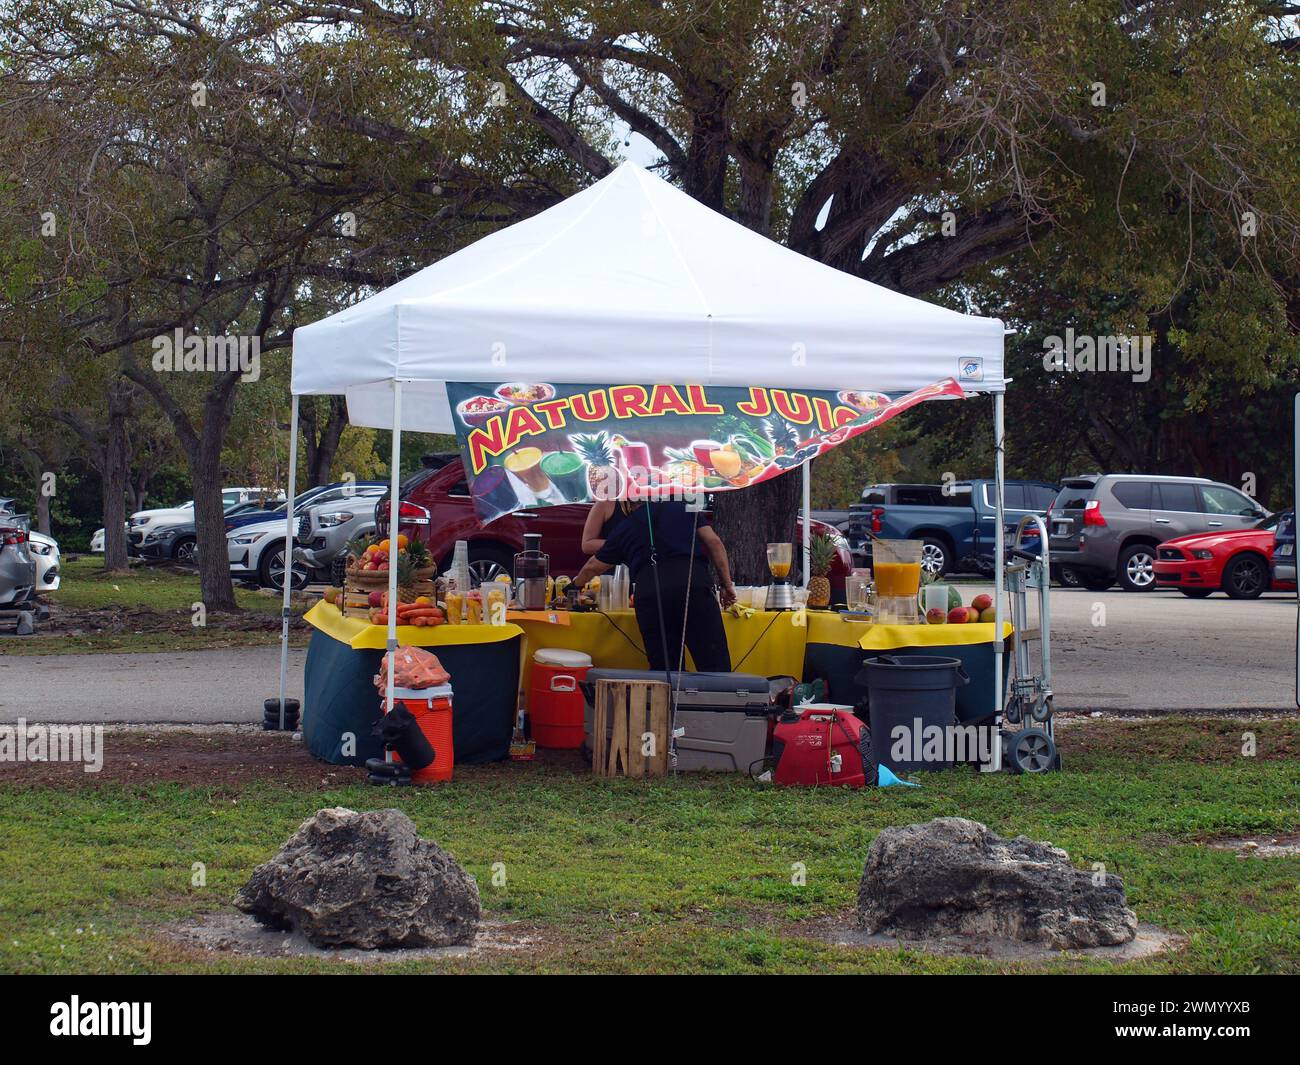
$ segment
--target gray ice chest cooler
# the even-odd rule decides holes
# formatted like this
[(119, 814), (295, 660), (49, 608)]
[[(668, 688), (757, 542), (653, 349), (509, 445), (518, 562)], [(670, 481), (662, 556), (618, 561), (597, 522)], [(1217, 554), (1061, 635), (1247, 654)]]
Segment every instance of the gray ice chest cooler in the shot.
[[(768, 679), (762, 676), (716, 672), (673, 672), (670, 678), (677, 695), (676, 729), (684, 731), (676, 740), (677, 768), (684, 771), (750, 772), (766, 755), (770, 703)], [(669, 681), (669, 674), (644, 670), (592, 668), (581, 685), (585, 699), (585, 736), (588, 749), (592, 746), (595, 684), (601, 680)]]

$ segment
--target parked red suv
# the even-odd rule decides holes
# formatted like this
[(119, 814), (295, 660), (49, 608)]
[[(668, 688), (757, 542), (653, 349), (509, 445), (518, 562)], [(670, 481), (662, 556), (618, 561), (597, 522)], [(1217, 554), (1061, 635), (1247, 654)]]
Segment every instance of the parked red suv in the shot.
[[(400, 485), (399, 532), (426, 543), (441, 572), (449, 566), (456, 540), (468, 540), (471, 572), (481, 582), (512, 571), (514, 554), (522, 549), (524, 533), (541, 533), (543, 547), (550, 557), (552, 574), (576, 574), (587, 559), (581, 550), (582, 530), (590, 504), (569, 504), (516, 512), (482, 525), (475, 511), (459, 453), (442, 453), (423, 456), (423, 466)], [(830, 575), (834, 600), (843, 601), (844, 581), (854, 565), (847, 543), (834, 527), (814, 519), (812, 532), (833, 536), (840, 544)], [(388, 535), (389, 509), (387, 497), (377, 503), (375, 514), (377, 532), (382, 536)]]

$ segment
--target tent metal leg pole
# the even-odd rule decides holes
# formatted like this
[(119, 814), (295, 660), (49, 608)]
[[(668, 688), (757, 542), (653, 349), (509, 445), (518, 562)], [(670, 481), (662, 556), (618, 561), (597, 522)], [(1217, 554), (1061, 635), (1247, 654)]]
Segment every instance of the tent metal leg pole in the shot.
[(397, 646), (397, 580), (396, 576), (397, 540), (400, 530), (400, 502), (401, 404), (402, 382), (395, 379), (393, 385), (392, 439), (390, 457), (390, 494), (388, 536), (390, 544), (388, 562), (387, 647), (389, 655), (386, 698), (386, 710), (392, 711), (395, 683), (395, 653)]
[(292, 579), (294, 512), (297, 466), (297, 449), (300, 397), (293, 394), (291, 401), (290, 440), (284, 547), (283, 552), (281, 654), (279, 688), (279, 730), (284, 731), (288, 659), (288, 648)]
[(994, 692), (993, 696), (994, 736), (990, 761), (986, 771), (999, 771), (1002, 767), (1001, 729), (1002, 722), (1003, 652), (1004, 603), (1003, 598), (1005, 536), (1004, 527), (1004, 487), (1005, 473), (1004, 450), (1004, 394), (996, 391), (993, 395), (995, 452), (995, 526), (994, 549), (994, 582), (995, 628), (992, 649), (994, 657)]
[(803, 584), (806, 589), (810, 580), (810, 544), (811, 536), (810, 532), (811, 512), (811, 460), (803, 463), (801, 468), (802, 482), (802, 499), (801, 503), (802, 521), (802, 530)]

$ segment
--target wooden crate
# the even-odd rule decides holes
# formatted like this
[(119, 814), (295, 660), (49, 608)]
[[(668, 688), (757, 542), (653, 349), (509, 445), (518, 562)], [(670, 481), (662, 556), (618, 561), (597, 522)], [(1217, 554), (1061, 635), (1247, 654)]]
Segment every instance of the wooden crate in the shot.
[[(670, 689), (665, 681), (609, 680), (596, 683), (592, 742), (593, 746), (593, 772), (599, 776), (657, 777), (666, 775), (668, 765), (670, 718)], [(646, 732), (654, 736), (653, 754), (648, 756), (642, 752)]]

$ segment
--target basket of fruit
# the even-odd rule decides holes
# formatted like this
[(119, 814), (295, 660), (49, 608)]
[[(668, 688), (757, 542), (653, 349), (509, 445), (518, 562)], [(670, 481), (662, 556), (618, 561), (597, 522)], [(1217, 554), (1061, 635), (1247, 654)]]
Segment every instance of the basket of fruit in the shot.
[(432, 578), (436, 569), (424, 544), (418, 541), (408, 542), (406, 535), (398, 535), (396, 543), (396, 553), (389, 538), (373, 540), (362, 538), (350, 545), (345, 573), (349, 589), (367, 593), (387, 588), (390, 578), (390, 568), (395, 568), (399, 602), (409, 603), (423, 595), (433, 595)]

